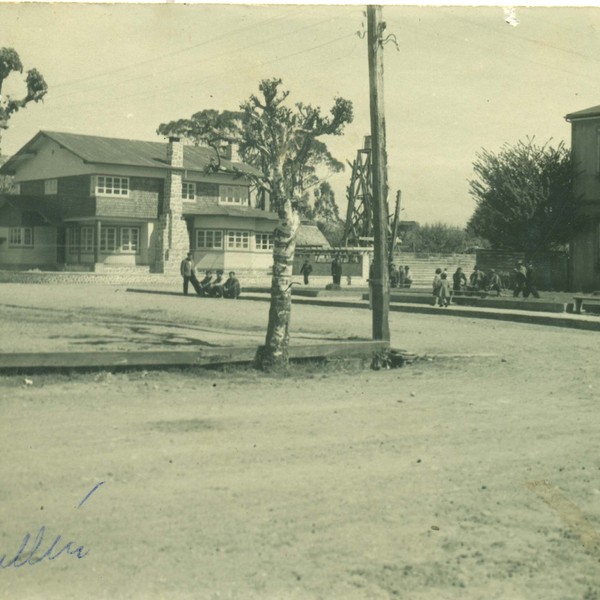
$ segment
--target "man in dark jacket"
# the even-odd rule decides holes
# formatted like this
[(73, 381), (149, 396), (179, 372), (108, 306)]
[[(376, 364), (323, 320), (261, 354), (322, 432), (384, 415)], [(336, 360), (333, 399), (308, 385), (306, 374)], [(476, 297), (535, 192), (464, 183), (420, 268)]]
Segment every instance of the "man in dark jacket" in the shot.
[(513, 293), (513, 297), (518, 297), (522, 291), (525, 297), (527, 270), (523, 264), (524, 261), (518, 260), (515, 268), (513, 271), (514, 284)]
[(535, 273), (533, 265), (530, 261), (526, 267), (525, 282), (525, 286), (523, 292), (523, 297), (526, 298), (531, 294), (536, 298), (540, 298), (536, 285), (535, 280)]
[(239, 280), (235, 276), (235, 272), (230, 272), (229, 277), (223, 286), (223, 297), (231, 299), (237, 299), (240, 294), (241, 288)]
[(309, 262), (308, 260), (309, 259), (305, 260), (301, 268), (300, 272), (303, 276), (305, 286), (309, 284), (309, 276), (312, 271), (312, 267)]
[(208, 295), (213, 277), (211, 270), (207, 270), (203, 279), (199, 282), (199, 286), (197, 291), (198, 295), (203, 296)]
[(340, 285), (342, 274), (342, 264), (339, 256), (335, 256), (332, 262), (331, 267), (331, 271), (334, 285)]

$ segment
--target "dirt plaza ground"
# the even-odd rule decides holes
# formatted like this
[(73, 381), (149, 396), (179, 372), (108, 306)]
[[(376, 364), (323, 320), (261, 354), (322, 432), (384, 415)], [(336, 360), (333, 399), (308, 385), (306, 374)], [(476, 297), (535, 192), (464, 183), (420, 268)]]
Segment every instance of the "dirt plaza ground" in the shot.
[[(104, 598), (353, 600), (600, 599), (600, 442), (598, 436), (598, 332), (452, 317), (450, 310), (434, 315), (391, 313), (392, 344), (423, 356), (411, 366), (390, 371), (354, 371), (348, 364), (327, 370), (298, 366), (288, 378), (264, 375), (250, 370), (0, 375), (2, 481), (0, 488), (0, 560), (0, 599)], [(262, 343), (268, 309), (267, 303), (134, 294), (108, 286), (30, 285), (0, 285), (0, 327), (4, 352), (190, 348), (210, 344)], [(370, 313), (365, 310), (295, 305), (292, 336), (299, 342), (369, 337)], [(40, 558), (60, 534), (54, 555), (71, 540), (74, 544), (53, 560), (11, 563), (28, 532)], [(82, 546), (83, 559), (68, 552)]]

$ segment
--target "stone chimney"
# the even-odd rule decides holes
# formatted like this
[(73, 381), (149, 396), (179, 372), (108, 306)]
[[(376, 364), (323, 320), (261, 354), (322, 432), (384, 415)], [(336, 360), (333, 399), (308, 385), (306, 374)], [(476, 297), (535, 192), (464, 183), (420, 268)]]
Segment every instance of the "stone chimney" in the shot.
[(155, 265), (155, 271), (169, 274), (178, 274), (180, 263), (190, 249), (190, 237), (187, 225), (182, 213), (183, 155), (184, 147), (183, 142), (177, 137), (170, 137), (167, 147), (167, 160), (169, 164), (165, 181), (164, 192), (163, 210), (159, 216), (157, 228), (157, 249)]

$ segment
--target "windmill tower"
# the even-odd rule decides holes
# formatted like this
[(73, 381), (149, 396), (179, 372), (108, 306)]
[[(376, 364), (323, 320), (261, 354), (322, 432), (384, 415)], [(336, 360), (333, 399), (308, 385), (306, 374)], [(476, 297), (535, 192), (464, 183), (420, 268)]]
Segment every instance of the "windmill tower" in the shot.
[(364, 147), (358, 150), (354, 163), (350, 164), (352, 171), (350, 184), (347, 189), (347, 212), (343, 243), (347, 246), (367, 246), (372, 245), (373, 229), (371, 154), (371, 136), (366, 136), (364, 140)]
[[(350, 184), (347, 189), (347, 213), (344, 233), (343, 244), (347, 246), (362, 246), (371, 247), (373, 243), (373, 209), (371, 159), (371, 136), (366, 136), (364, 140), (364, 147), (358, 150), (354, 163), (350, 164), (352, 171)], [(399, 189), (396, 196), (396, 203), (394, 217), (388, 217), (388, 235), (390, 247), (390, 258), (396, 243), (398, 234), (401, 193)]]

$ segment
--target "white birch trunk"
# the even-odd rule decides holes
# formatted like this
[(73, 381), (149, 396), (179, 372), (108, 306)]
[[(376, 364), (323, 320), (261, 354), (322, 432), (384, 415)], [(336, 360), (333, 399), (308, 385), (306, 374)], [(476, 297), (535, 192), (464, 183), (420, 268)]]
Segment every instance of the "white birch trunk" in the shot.
[(296, 243), (296, 234), (300, 225), (300, 218), (297, 212), (292, 209), (291, 201), (287, 199), (279, 212), (280, 222), (274, 232), (273, 264), (271, 292), (271, 300), (267, 333), (264, 347), (260, 349), (258, 358), (259, 366), (266, 370), (287, 365), (288, 361), (289, 337), (289, 327), (291, 315), (292, 270)]

